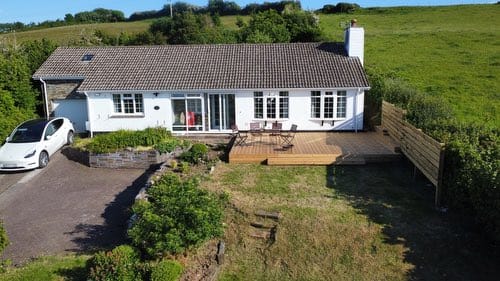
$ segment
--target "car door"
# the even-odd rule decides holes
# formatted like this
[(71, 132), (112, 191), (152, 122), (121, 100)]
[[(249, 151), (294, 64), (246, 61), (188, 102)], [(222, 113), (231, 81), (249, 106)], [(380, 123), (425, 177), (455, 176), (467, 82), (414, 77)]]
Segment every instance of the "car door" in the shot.
[(61, 146), (61, 132), (60, 128), (62, 124), (62, 122), (56, 122), (61, 119), (56, 119), (47, 124), (46, 129), (44, 135), (44, 148), (48, 151), (49, 155), (51, 155), (58, 150)]

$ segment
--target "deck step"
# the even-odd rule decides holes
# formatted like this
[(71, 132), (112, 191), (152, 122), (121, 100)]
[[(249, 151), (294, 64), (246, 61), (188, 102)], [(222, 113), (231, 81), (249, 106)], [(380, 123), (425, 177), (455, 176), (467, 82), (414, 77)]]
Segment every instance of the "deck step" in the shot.
[(270, 165), (363, 165), (367, 163), (363, 157), (354, 157), (350, 156), (345, 158), (340, 155), (330, 154), (332, 155), (310, 155), (306, 154), (304, 155), (297, 154), (293, 155), (274, 155), (267, 158), (267, 164)]

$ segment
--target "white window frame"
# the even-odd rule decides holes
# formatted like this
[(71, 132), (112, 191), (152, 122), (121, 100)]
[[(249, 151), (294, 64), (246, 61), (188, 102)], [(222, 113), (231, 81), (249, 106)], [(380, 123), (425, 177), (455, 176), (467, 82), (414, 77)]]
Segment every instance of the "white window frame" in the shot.
[[(177, 92), (179, 93), (172, 93), (170, 96), (171, 100), (183, 100), (185, 108), (183, 112), (188, 112), (188, 100), (200, 100), (200, 105), (199, 103), (200, 109), (197, 103), (195, 111), (201, 110), (202, 120), (202, 124), (198, 125), (190, 126), (195, 127), (199, 130), (194, 131), (197, 132), (205, 131), (205, 110), (204, 95), (201, 93), (183, 93)], [(185, 125), (174, 125), (173, 120), (171, 126), (173, 133), (184, 132), (189, 132), (194, 130), (189, 130), (189, 126)], [(187, 128), (184, 130), (176, 130), (173, 128), (183, 128)], [(171, 107), (172, 113), (174, 108)], [(172, 104), (173, 106), (173, 101)]]
[[(311, 104), (310, 109), (310, 120), (345, 120), (347, 117), (347, 90), (316, 90), (310, 92), (310, 100)], [(313, 101), (318, 98), (320, 102), (320, 116), (318, 117), (313, 116)], [(339, 102), (343, 97), (344, 103), (344, 117), (338, 117)], [(328, 110), (327, 105), (330, 104), (333, 106), (332, 110)], [(318, 96), (313, 96), (313, 93), (319, 93), (321, 94)], [(325, 117), (328, 112), (331, 117)]]
[[(113, 115), (139, 116), (144, 116), (144, 95), (141, 93), (114, 93), (112, 95), (112, 99)], [(125, 101), (132, 101), (132, 108), (133, 112), (125, 112)], [(119, 96), (120, 100), (119, 107), (119, 111), (117, 111), (117, 107), (115, 101), (115, 97)], [(137, 102), (137, 97), (141, 96), (140, 97), (140, 103)]]
[[(254, 101), (253, 106), (253, 116), (254, 120), (265, 120), (263, 121), (272, 120), (288, 120), (290, 115), (289, 91), (275, 91), (271, 92), (257, 91), (253, 91), (253, 98)], [(256, 107), (257, 101), (262, 102), (262, 117), (256, 117)], [(269, 107), (268, 104), (272, 104), (274, 99), (274, 117), (268, 117), (273, 115), (272, 112), (268, 112)], [(286, 106), (286, 117), (282, 117), (285, 113), (281, 111), (282, 104)]]

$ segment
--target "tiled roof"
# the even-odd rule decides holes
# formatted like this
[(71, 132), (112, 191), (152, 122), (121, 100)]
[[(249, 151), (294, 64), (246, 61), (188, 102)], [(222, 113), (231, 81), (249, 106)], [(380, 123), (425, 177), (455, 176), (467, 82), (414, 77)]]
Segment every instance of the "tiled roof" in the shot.
[[(289, 44), (236, 44), (214, 45), (182, 45), (103, 47), (58, 47), (35, 73), (32, 78), (57, 79), (84, 78), (78, 91), (129, 90), (185, 90), (198, 89), (202, 90), (219, 89), (321, 88), (360, 87), (368, 87), (368, 81), (358, 57), (348, 57), (342, 45), (335, 43), (293, 43)], [(87, 54), (94, 55), (90, 61), (82, 61), (83, 56)]]

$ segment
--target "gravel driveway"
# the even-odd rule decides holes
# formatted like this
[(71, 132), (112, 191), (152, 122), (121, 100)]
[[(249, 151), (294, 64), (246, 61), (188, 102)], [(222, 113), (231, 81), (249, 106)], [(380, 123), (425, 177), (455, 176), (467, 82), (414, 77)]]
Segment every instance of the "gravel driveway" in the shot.
[(128, 209), (132, 204), (135, 196), (146, 180), (145, 170), (127, 169), (118, 170), (90, 168), (79, 163), (69, 160), (59, 152), (54, 154), (48, 166), (44, 169), (22, 173), (6, 174), (1, 174), (0, 187), (3, 191), (0, 195), (0, 216), (3, 221), (11, 243), (4, 252), (3, 257), (12, 259), (14, 264), (20, 264), (34, 257), (45, 255), (62, 254), (70, 252), (76, 253), (111, 247), (123, 242), (125, 238), (125, 228), (128, 217)]

